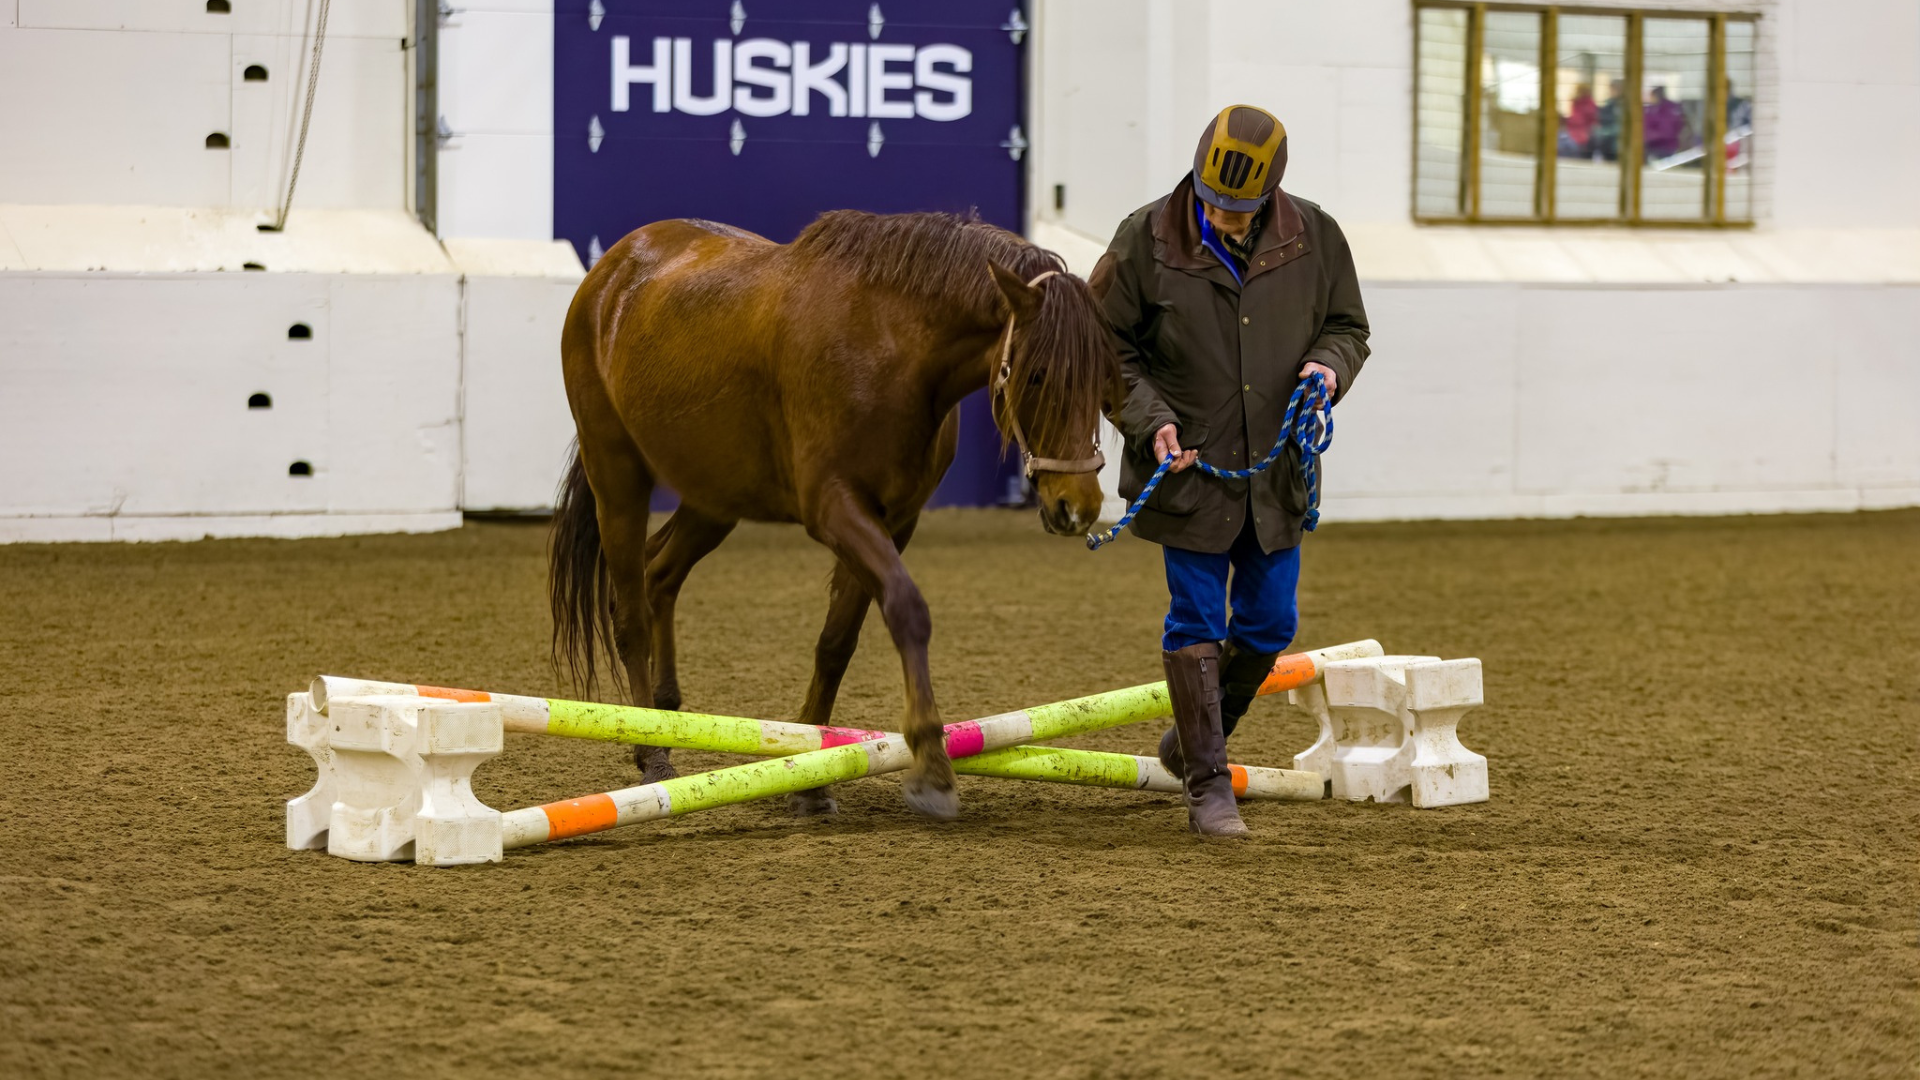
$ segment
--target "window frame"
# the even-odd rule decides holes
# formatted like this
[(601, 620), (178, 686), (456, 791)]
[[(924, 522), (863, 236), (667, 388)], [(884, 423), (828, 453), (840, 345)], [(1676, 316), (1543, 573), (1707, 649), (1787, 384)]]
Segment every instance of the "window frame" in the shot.
[[(1413, 42), (1410, 207), (1415, 224), (1713, 229), (1753, 229), (1758, 208), (1749, 200), (1747, 218), (1728, 220), (1726, 153), (1708, 153), (1701, 216), (1687, 219), (1642, 218), (1644, 108), (1625, 108), (1621, 134), (1622, 214), (1609, 218), (1564, 218), (1555, 214), (1557, 151), (1560, 118), (1556, 98), (1547, 76), (1557, 65), (1558, 18), (1561, 14), (1617, 16), (1626, 18), (1624, 67), (1627, 93), (1632, 101), (1644, 103), (1644, 25), (1647, 18), (1702, 19), (1708, 21), (1707, 128), (1702, 141), (1708, 147), (1724, 148), (1727, 120), (1726, 26), (1732, 21), (1753, 23), (1757, 52), (1761, 14), (1755, 12), (1447, 0), (1413, 0)], [(1540, 74), (1540, 148), (1535, 177), (1535, 214), (1523, 217), (1481, 215), (1481, 119), (1485, 90), (1482, 75), (1486, 14), (1490, 11), (1526, 12), (1541, 15)], [(1419, 210), (1420, 86), (1420, 12), (1426, 9), (1463, 10), (1467, 15), (1460, 178), (1462, 214), (1428, 215)]]

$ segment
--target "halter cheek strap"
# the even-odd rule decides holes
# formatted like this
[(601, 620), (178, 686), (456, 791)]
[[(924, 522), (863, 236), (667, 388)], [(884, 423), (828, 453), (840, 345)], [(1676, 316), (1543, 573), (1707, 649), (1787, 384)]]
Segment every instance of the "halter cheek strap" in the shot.
[[(1013, 438), (1022, 456), (1025, 475), (1030, 479), (1038, 473), (1080, 474), (1097, 472), (1105, 466), (1105, 459), (1096, 442), (1091, 456), (1079, 459), (1037, 458), (1031, 451), (1016, 413), (1008, 399), (1007, 387), (1011, 377), (1011, 358), (1015, 325), (1014, 316), (1010, 314), (1001, 341), (997, 371), (992, 383), (992, 406), (996, 414), (1003, 417), (1003, 426)], [(1037, 287), (1048, 278), (1057, 276), (1058, 271), (1049, 270), (1026, 283), (1029, 288)]]

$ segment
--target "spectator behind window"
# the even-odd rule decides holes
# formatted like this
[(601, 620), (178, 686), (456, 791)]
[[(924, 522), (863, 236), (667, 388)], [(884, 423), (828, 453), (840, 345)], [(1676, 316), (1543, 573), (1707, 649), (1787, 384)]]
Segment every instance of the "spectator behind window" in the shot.
[(1652, 100), (1645, 105), (1643, 112), (1645, 152), (1648, 160), (1668, 157), (1678, 152), (1687, 125), (1683, 111), (1679, 104), (1668, 97), (1665, 86), (1655, 86), (1652, 90)]
[(1592, 157), (1594, 129), (1599, 119), (1599, 109), (1594, 100), (1590, 87), (1585, 84), (1578, 84), (1567, 114), (1563, 119), (1558, 145), (1558, 156), (1573, 158)]

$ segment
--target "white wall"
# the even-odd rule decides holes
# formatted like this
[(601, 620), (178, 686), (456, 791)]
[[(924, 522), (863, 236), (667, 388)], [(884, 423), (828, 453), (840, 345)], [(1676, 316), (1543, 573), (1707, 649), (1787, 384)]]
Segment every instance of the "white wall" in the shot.
[(1781, 4), (1770, 25), (1780, 77), (1776, 207), (1778, 224), (1789, 227), (1920, 227), (1920, 85), (1920, 5), (1909, 0), (1800, 0)]
[(1611, 289), (1543, 284), (1381, 283), (1367, 289), (1377, 359), (1338, 411), (1336, 443), (1328, 458), (1327, 513), (1345, 518), (1542, 516), (1849, 509), (1920, 504), (1920, 341), (1913, 336), (1920, 287), (1715, 286)]
[(568, 243), (470, 239), (449, 239), (444, 244), (463, 276), (463, 508), (478, 511), (541, 511), (551, 507), (575, 431), (561, 374), (559, 344), (565, 316), (584, 271)]
[[(1353, 246), (1373, 327), (1374, 357), (1340, 414), (1325, 494), (1329, 514), (1354, 518), (1737, 512), (1920, 504), (1920, 203), (1920, 6), (1905, 0), (1656, 1), (1638, 6), (1758, 12), (1756, 230), (1424, 228), (1411, 223), (1413, 5), (1405, 0), (1128, 0), (1039, 0), (1032, 236), (1086, 274), (1125, 214), (1165, 193), (1189, 166), (1195, 137), (1218, 107), (1242, 101), (1275, 110), (1290, 132), (1286, 190), (1319, 203), (1341, 222)], [(1065, 211), (1053, 207), (1054, 184), (1066, 184)]]
[[(459, 522), (460, 279), (439, 248), (405, 213), (410, 102), (408, 0), (334, 0), (296, 203), (284, 233), (257, 230), (286, 193), (318, 6), (313, 0), (241, 0), (230, 14), (207, 13), (204, 0), (16, 0), (0, 35), (0, 361), (0, 539), (190, 539), (205, 535), (303, 535), (451, 527)], [(312, 330), (305, 341), (288, 338), (295, 322)], [(207, 148), (209, 133), (226, 135), (227, 148)], [(249, 408), (254, 393), (269, 395), (270, 408)], [(244, 78), (251, 65), (265, 68), (264, 81)]]
[[(17, 0), (4, 5), (15, 16), (0, 33), (0, 203), (61, 203), (273, 208), (286, 190), (317, 12), (315, 0), (241, 0), (228, 15), (206, 13), (204, 0)], [(301, 207), (405, 207), (412, 79), (402, 43), (408, 36), (408, 0), (334, 0), (297, 199)], [(215, 131), (229, 136), (230, 149), (206, 149), (205, 138)], [(246, 82), (242, 73), (255, 63), (268, 69), (266, 82)]]
[[(202, 274), (71, 273), (0, 273), (0, 447), (0, 539), (191, 539), (206, 535), (313, 535), (357, 531), (413, 531), (458, 525), (459, 425), (458, 283), (452, 275)], [(290, 340), (295, 322), (311, 327), (311, 339)], [(270, 395), (271, 408), (248, 408), (255, 393)], [(309, 463), (311, 476), (288, 475), (295, 461)]]
[[(1259, 103), (1280, 115), (1291, 136), (1287, 188), (1335, 209), (1343, 222), (1407, 221), (1410, 201), (1412, 5), (1406, 0), (1035, 0), (1039, 50), (1035, 164), (1036, 215), (1105, 239), (1120, 216), (1169, 188), (1208, 114), (1229, 102)], [(1759, 13), (1757, 207), (1783, 227), (1920, 227), (1920, 156), (1920, 5), (1909, 0), (1647, 0), (1634, 7)], [(1068, 185), (1067, 213), (1053, 216), (1050, 197), (1055, 183)]]
[(480, 0), (462, 5), (439, 26), (439, 107), (454, 135), (439, 147), (437, 225), (449, 251), (467, 274), (464, 506), (472, 511), (541, 511), (551, 506), (574, 432), (561, 375), (559, 343), (564, 317), (583, 272), (568, 243), (553, 241), (553, 0)]
[[(232, 15), (207, 14), (203, 0), (0, 0), (0, 540), (191, 539), (206, 535), (312, 535), (457, 527), (462, 508), (521, 509), (549, 505), (570, 425), (558, 373), (559, 324), (582, 271), (570, 248), (547, 241), (551, 190), (482, 191), (467, 216), (470, 227), (513, 238), (444, 248), (409, 215), (413, 94), (408, 0), (334, 0), (294, 210), (280, 233), (258, 230), (287, 188), (318, 0), (236, 0)], [(464, 64), (455, 36), (453, 79), (513, 115), (481, 131), (510, 131), (550, 108), (551, 44), (539, 11), (506, 17), (506, 57), (526, 57), (533, 70)], [(551, 145), (538, 135), (484, 161), (461, 139), (445, 164), (458, 204), (462, 161), (493, 177), (537, 176)], [(229, 149), (206, 149), (208, 132), (227, 134)], [(287, 337), (296, 321), (312, 331), (304, 341)], [(267, 68), (266, 81), (243, 78), (254, 64)], [(268, 394), (270, 408), (249, 408), (251, 395)], [(539, 79), (534, 95), (512, 80)]]
[(439, 27), (439, 107), (454, 135), (439, 149), (437, 224), (441, 237), (551, 239), (553, 212), (553, 0), (475, 0), (463, 4)]

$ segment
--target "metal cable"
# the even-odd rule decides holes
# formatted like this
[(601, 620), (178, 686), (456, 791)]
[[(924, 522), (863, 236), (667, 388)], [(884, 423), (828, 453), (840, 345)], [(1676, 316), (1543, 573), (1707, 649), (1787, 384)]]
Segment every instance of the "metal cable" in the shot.
[(296, 153), (285, 198), (278, 211), (272, 231), (281, 231), (289, 213), (301, 167), (316, 91), (331, 0), (321, 0), (301, 122), (296, 147)]

